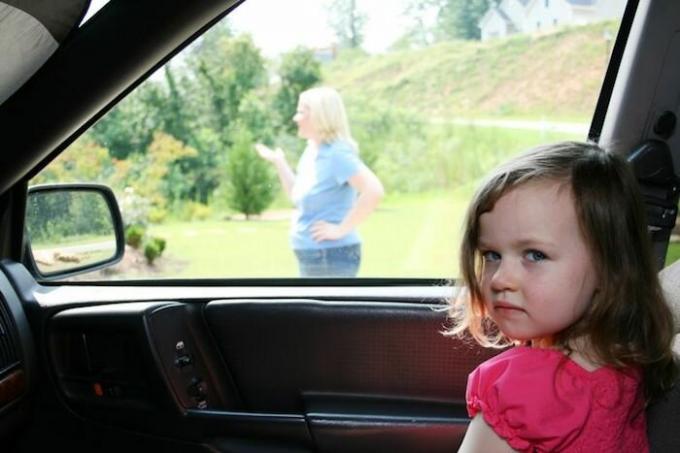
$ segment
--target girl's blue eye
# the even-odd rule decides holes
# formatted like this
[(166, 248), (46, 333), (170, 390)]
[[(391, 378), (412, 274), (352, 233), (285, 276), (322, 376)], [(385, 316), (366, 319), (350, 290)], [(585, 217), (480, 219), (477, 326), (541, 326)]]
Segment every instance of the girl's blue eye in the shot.
[(497, 261), (501, 259), (501, 255), (499, 253), (492, 251), (486, 251), (481, 254), (485, 262), (493, 262)]
[(535, 262), (539, 262), (544, 260), (547, 259), (547, 254), (546, 256), (543, 252), (536, 250), (531, 250), (527, 251), (526, 256), (529, 261)]

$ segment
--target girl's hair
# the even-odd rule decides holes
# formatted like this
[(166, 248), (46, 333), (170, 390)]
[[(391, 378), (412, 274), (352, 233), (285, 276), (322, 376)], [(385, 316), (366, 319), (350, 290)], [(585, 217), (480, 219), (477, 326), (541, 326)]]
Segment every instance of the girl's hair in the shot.
[(347, 142), (358, 152), (358, 145), (351, 135), (350, 128), (344, 104), (340, 95), (336, 90), (330, 87), (315, 87), (302, 92), (299, 99), (301, 104), (306, 105), (309, 109), (311, 122), (319, 137), (323, 143), (329, 143), (339, 140), (343, 140)]
[(550, 181), (563, 182), (571, 189), (581, 233), (589, 249), (599, 280), (596, 292), (581, 318), (556, 336), (556, 345), (570, 351), (571, 341), (585, 335), (591, 345), (592, 359), (599, 363), (618, 367), (639, 366), (644, 369), (645, 394), (649, 400), (655, 398), (671, 387), (677, 373), (671, 346), (674, 333), (673, 316), (665, 301), (657, 276), (646, 226), (646, 218), (637, 182), (629, 165), (622, 157), (605, 151), (592, 143), (564, 142), (532, 149), (497, 168), (480, 187), (468, 208), (460, 254), (460, 264), (464, 289), (451, 302), (450, 314), (455, 324), (447, 335), (462, 335), (466, 330), (483, 346), (502, 347), (511, 344), (511, 339), (505, 338), (486, 313), (480, 286), (483, 264), (478, 248), (481, 214), (491, 211), (495, 203), (507, 192), (530, 181)]

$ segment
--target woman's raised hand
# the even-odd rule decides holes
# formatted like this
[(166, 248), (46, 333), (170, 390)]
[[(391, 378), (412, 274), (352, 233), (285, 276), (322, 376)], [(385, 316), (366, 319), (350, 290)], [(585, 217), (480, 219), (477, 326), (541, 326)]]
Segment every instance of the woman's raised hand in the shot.
[(270, 161), (268, 162), (274, 163), (277, 161), (285, 159), (283, 151), (281, 148), (272, 149), (261, 143), (255, 144), (255, 149), (259, 156), (265, 160)]

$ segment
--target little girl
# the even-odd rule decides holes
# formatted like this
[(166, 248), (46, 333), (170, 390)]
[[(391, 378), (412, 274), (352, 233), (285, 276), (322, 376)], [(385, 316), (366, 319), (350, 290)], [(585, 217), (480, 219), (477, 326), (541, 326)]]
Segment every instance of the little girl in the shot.
[(455, 324), (449, 335), (471, 334), (484, 347), (514, 346), (479, 366), (468, 378), (466, 400), (472, 420), (459, 452), (554, 452), (647, 452), (645, 405), (671, 387), (677, 373), (671, 348), (674, 323), (657, 281), (641, 199), (633, 173), (625, 160), (592, 144), (568, 142), (533, 149), (498, 168), (478, 190), (468, 210), (461, 252), (461, 269), (464, 288), (452, 303), (451, 314)]

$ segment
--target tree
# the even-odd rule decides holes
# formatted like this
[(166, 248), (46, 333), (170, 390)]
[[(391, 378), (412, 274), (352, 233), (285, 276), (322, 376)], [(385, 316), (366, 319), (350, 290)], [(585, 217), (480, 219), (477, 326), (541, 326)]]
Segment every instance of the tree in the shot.
[[(266, 83), (266, 73), (264, 59), (249, 35), (241, 35), (237, 37), (224, 36), (205, 42), (200, 51), (191, 56), (189, 63), (203, 93), (203, 97), (209, 106), (210, 124), (213, 128), (227, 134), (229, 130), (230, 125), (237, 116), (240, 104), (244, 96), (250, 91)], [(231, 144), (228, 135), (223, 135), (224, 144)]]
[(227, 193), (227, 200), (230, 207), (239, 212), (245, 214), (247, 220), (254, 214), (260, 214), (274, 200), (274, 181), (268, 163), (258, 157), (254, 149), (254, 143), (251, 133), (245, 128), (240, 126), (234, 130), (234, 143), (229, 151), (227, 169), (228, 176)]
[[(265, 124), (270, 126), (265, 135), (272, 138), (277, 116), (269, 101), (259, 103), (253, 93), (261, 94), (267, 81), (264, 59), (248, 34), (234, 37), (227, 25), (217, 27), (190, 47), (187, 57), (183, 61), (164, 66), (160, 79), (154, 78), (145, 82), (118, 105), (93, 128), (91, 135), (95, 142), (113, 157), (115, 183), (122, 188), (126, 187), (131, 176), (137, 175), (146, 162), (151, 162), (156, 158), (147, 155), (154, 140), (154, 134), (158, 132), (170, 137), (192, 150), (165, 163), (168, 167), (162, 176), (162, 184), (152, 190), (154, 197), (163, 196), (164, 203), (153, 202), (160, 213), (168, 202), (191, 200), (207, 204), (221, 181), (225, 152), (234, 143), (231, 134), (235, 120), (245, 114), (246, 127), (253, 131), (258, 130), (257, 140), (265, 139), (256, 127)], [(240, 106), (249, 95), (251, 100)]]
[(363, 33), (365, 24), (368, 16), (357, 8), (357, 0), (333, 0), (330, 6), (330, 11), (331, 15), (329, 21), (330, 26), (335, 32), (341, 46), (351, 48), (360, 48), (363, 42), (364, 37)]
[[(213, 113), (216, 118), (218, 135), (224, 148), (230, 147), (234, 142), (230, 132), (236, 118), (238, 118), (239, 109), (244, 98), (249, 92), (264, 84), (266, 80), (265, 61), (249, 34), (236, 37), (224, 36), (216, 42), (216, 47), (207, 50), (201, 61), (199, 76), (203, 79), (208, 90), (208, 95), (213, 101)], [(218, 185), (219, 172), (216, 159), (204, 160), (199, 177), (210, 175), (211, 185), (201, 185), (205, 190), (197, 194), (196, 200), (207, 203), (209, 196)]]
[[(223, 150), (229, 148), (233, 142), (230, 133), (232, 123), (239, 115), (241, 103), (248, 93), (264, 84), (266, 77), (264, 62), (259, 50), (248, 35), (233, 37), (228, 27), (223, 27), (216, 30), (192, 49), (182, 72), (166, 69), (167, 99), (164, 111), (164, 131), (197, 150), (197, 155), (184, 158), (174, 163), (168, 179), (182, 184), (167, 187), (172, 199), (189, 199), (207, 204), (220, 182), (219, 157)], [(214, 139), (216, 135), (218, 144)]]
[(95, 142), (89, 134), (85, 134), (72, 143), (67, 152), (61, 154), (32, 180), (32, 184), (37, 184), (63, 182), (76, 182), (87, 181), (111, 184), (111, 180), (115, 171), (115, 164), (109, 155), (109, 151)]
[[(195, 149), (196, 153), (182, 158), (172, 163), (165, 190), (166, 197), (171, 201), (178, 199), (189, 199), (207, 203), (213, 191), (219, 184), (218, 157), (221, 147), (215, 147), (210, 143), (206, 143), (196, 131), (201, 131), (200, 126), (202, 122), (198, 112), (191, 100), (192, 85), (190, 78), (186, 73), (186, 68), (180, 68), (184, 71), (175, 71), (169, 64), (164, 67), (164, 72), (167, 89), (167, 94), (162, 115), (164, 132)], [(182, 176), (180, 181), (175, 177), (179, 174)]]
[(439, 9), (437, 17), (437, 34), (440, 39), (456, 39), (477, 40), (481, 38), (481, 33), (478, 23), (490, 6), (490, 0), (442, 0)]
[(89, 131), (92, 138), (101, 146), (108, 149), (111, 156), (118, 159), (125, 159), (132, 154), (138, 153), (143, 154), (151, 142), (154, 131), (160, 127), (161, 123), (159, 104), (163, 97), (158, 83), (150, 80), (145, 82), (117, 105), (97, 122)]
[(261, 94), (255, 91), (251, 91), (243, 98), (239, 108), (239, 124), (249, 130), (255, 141), (269, 144), (273, 143), (275, 135), (274, 122), (270, 104), (267, 99), (263, 99)]
[(321, 79), (321, 70), (320, 63), (314, 58), (313, 54), (310, 50), (302, 48), (297, 48), (283, 56), (279, 70), (279, 74), (281, 83), (274, 100), (274, 106), (279, 116), (280, 123), (286, 131), (292, 133), (295, 129), (295, 125), (292, 120), (292, 116), (294, 115), (300, 93), (318, 83)]
[(135, 187), (137, 194), (147, 199), (150, 204), (150, 221), (161, 221), (165, 217), (167, 205), (167, 189), (165, 188), (166, 178), (173, 164), (180, 159), (198, 155), (197, 151), (181, 142), (170, 135), (157, 131), (145, 155), (133, 155), (133, 169), (129, 172), (130, 186)]
[(168, 134), (174, 137), (184, 143), (191, 144), (195, 142), (193, 135), (191, 111), (187, 107), (186, 96), (181, 91), (177, 76), (170, 63), (163, 67), (167, 90), (161, 111), (163, 123), (163, 130)]
[(418, 48), (430, 45), (434, 40), (434, 25), (432, 22), (432, 16), (436, 16), (442, 4), (442, 0), (411, 0), (405, 7), (404, 14), (410, 23), (405, 32), (392, 46), (394, 48)]

